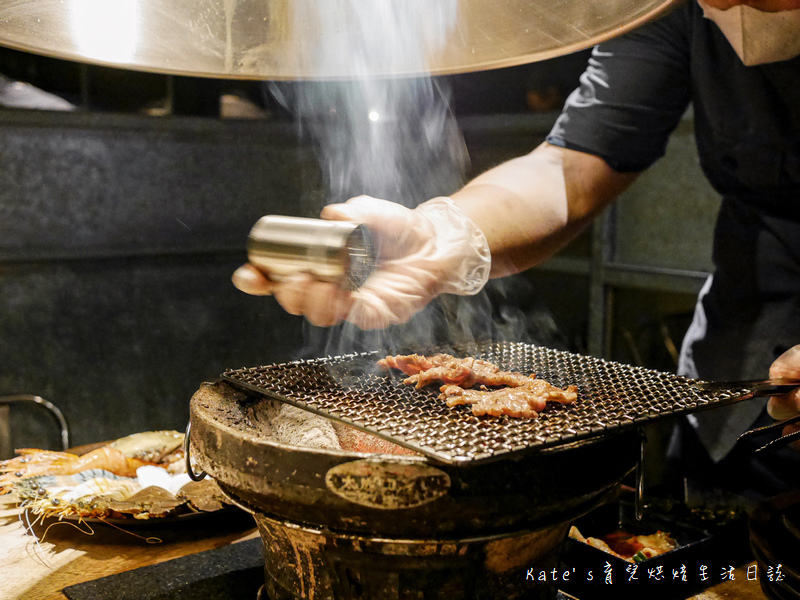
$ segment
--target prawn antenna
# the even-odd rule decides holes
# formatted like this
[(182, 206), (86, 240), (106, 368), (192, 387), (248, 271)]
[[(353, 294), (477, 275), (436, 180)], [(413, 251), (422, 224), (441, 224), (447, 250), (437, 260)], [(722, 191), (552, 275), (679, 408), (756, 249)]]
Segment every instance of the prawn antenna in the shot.
[(163, 540), (159, 538), (154, 536), (150, 536), (146, 537), (136, 534), (121, 527), (102, 518), (98, 518), (98, 520), (122, 532), (142, 540), (148, 544), (158, 544), (163, 543)]

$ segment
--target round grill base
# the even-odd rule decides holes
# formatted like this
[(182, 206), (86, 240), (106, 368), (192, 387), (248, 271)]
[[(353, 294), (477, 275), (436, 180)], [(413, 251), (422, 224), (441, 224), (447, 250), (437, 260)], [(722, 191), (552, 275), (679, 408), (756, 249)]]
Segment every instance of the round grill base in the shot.
[(557, 567), (559, 551), (567, 534), (569, 523), (561, 523), (531, 532), (521, 532), (504, 536), (443, 541), (386, 539), (348, 535), (306, 528), (260, 515), (255, 515), (265, 548), (266, 600), (294, 600), (302, 598), (346, 600), (428, 598), (506, 600), (510, 599), (553, 600), (558, 592), (551, 582), (540, 582), (527, 577), (527, 573), (549, 572)]

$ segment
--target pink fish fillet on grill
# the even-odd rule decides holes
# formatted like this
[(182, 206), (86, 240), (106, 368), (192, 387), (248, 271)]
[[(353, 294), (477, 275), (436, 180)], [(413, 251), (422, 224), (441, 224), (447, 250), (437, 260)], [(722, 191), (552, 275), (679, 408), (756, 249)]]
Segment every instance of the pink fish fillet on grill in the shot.
[[(515, 372), (502, 371), (498, 366), (490, 362), (473, 358), (460, 359), (447, 354), (439, 354), (428, 357), (416, 354), (391, 356), (379, 360), (378, 364), (385, 369), (395, 368), (409, 375), (403, 382), (421, 388), (435, 381), (440, 381), (445, 384), (440, 389), (440, 399), (445, 400), (448, 406), (471, 405), (473, 414), (477, 416), (489, 415), (496, 416), (505, 415), (522, 418), (536, 417), (549, 401), (568, 404), (577, 400), (577, 388), (573, 385), (564, 390), (532, 375), (528, 376)], [(472, 389), (477, 384), (480, 388)]]

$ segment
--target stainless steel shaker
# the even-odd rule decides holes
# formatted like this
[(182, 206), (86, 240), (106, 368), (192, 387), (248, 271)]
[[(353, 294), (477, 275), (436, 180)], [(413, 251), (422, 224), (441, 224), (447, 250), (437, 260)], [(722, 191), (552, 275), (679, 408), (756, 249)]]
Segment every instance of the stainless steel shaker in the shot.
[(332, 221), (320, 219), (268, 215), (260, 218), (250, 231), (247, 247), (249, 261), (254, 265), (265, 270), (274, 281), (281, 281), (293, 273), (306, 272), (323, 281), (337, 283), (344, 289), (358, 289), (375, 269), (376, 254), (372, 239), (367, 228), (359, 223), (347, 221)]

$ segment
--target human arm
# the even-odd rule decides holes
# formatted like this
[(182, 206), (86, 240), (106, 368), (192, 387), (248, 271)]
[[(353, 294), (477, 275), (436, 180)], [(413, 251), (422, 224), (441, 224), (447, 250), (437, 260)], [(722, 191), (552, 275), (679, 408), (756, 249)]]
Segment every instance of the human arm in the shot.
[(480, 175), (452, 196), (453, 200), (481, 229), (487, 238), (492, 257), (491, 277), (500, 277), (520, 272), (541, 263), (569, 243), (607, 206), (636, 179), (638, 173), (617, 173), (603, 159), (591, 154), (554, 146), (545, 142), (528, 155), (513, 159)]
[(347, 292), (334, 284), (317, 281), (306, 274), (299, 274), (277, 285), (251, 265), (245, 265), (234, 274), (234, 284), (243, 291), (256, 295), (273, 294), (288, 313), (306, 316), (313, 325), (328, 326), (345, 319), (363, 328), (377, 328), (406, 321), (440, 293), (476, 293), (484, 283), (469, 280), (480, 279), (488, 258), (486, 249), (477, 247), (476, 237), (484, 237), (491, 257), (491, 277), (500, 277), (524, 270), (544, 260), (569, 242), (609, 203), (635, 179), (635, 174), (618, 174), (598, 157), (544, 143), (530, 154), (504, 163), (483, 174), (452, 196), (453, 205), (437, 198), (413, 210), (368, 197), (355, 198), (344, 204), (326, 207), (321, 215), (325, 218), (355, 220), (366, 224), (377, 237), (383, 253), (377, 271), (359, 291)]

